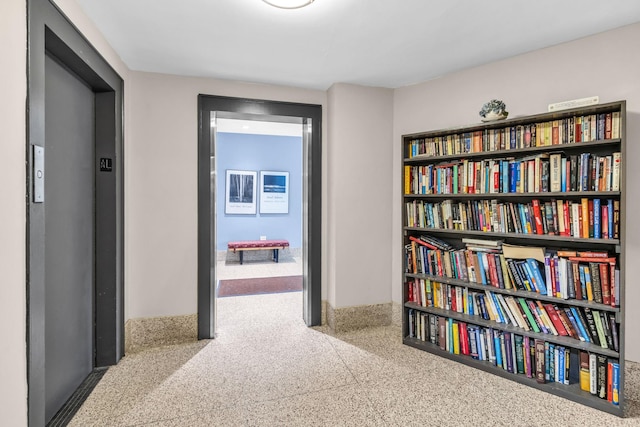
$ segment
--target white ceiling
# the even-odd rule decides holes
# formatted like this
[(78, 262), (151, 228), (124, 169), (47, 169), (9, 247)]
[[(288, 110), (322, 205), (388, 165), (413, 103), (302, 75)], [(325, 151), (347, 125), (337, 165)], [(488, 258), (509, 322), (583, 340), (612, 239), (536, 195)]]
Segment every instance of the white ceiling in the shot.
[[(337, 82), (394, 88), (429, 80), (452, 72), (516, 55), (640, 21), (640, 0), (317, 0), (308, 7), (292, 10), (277, 9), (259, 0), (76, 0), (105, 36), (131, 70), (287, 85), (324, 90)], [(585, 52), (585, 67), (592, 61), (606, 60), (606, 52)]]

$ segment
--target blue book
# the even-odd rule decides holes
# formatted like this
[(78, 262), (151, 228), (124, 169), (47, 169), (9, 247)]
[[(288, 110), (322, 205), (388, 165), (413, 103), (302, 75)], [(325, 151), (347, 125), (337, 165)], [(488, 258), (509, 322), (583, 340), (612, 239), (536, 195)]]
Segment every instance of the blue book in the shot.
[(572, 310), (569, 308), (564, 308), (563, 310), (566, 314), (569, 321), (571, 325), (579, 335), (579, 339), (583, 341), (586, 341), (582, 335), (582, 331), (579, 326), (577, 322), (577, 320), (574, 316)]
[(586, 277), (585, 273), (584, 266), (579, 266), (580, 280), (581, 284), (582, 298), (584, 300), (588, 299), (586, 287)]
[(613, 200), (609, 199), (607, 202), (608, 220), (608, 238), (613, 238)]
[(500, 367), (502, 367), (502, 361), (501, 342), (500, 337), (501, 333), (498, 331), (493, 331), (496, 360), (496, 365)]
[[(581, 334), (584, 338), (586, 342), (591, 342), (590, 336), (589, 335), (586, 330), (587, 326), (588, 325), (583, 325), (583, 324), (579, 315), (576, 308), (571, 306), (570, 310)], [(571, 316), (570, 319), (571, 321)]]
[(538, 291), (538, 290), (535, 278), (530, 266), (528, 262), (525, 261), (522, 265), (523, 265), (524, 270), (531, 287), (534, 292)]
[(556, 354), (556, 349), (555, 344), (551, 343), (549, 343), (549, 381), (552, 382), (556, 382), (556, 378), (555, 374), (556, 368), (555, 358)]
[(547, 295), (547, 290), (546, 286), (545, 281), (539, 269), (538, 261), (532, 258), (529, 258), (526, 260), (532, 271), (534, 278), (536, 287), (539, 293), (543, 295)]
[(483, 341), (481, 337), (480, 327), (474, 327), (474, 332), (478, 349), (478, 358), (481, 360), (487, 360), (483, 357), (484, 355), (484, 349), (483, 344), (482, 346)]
[(563, 157), (561, 160), (561, 189), (562, 193), (567, 191), (567, 185), (566, 167), (567, 159)]
[(482, 284), (485, 285), (487, 284), (487, 279), (485, 273), (485, 269), (483, 263), (482, 257), (480, 253), (476, 253), (476, 258), (478, 259), (481, 281)]
[(502, 310), (502, 308), (499, 301), (493, 292), (489, 292), (489, 294), (493, 301), (496, 308), (497, 313), (501, 323), (507, 324), (508, 322), (505, 315)]
[(517, 177), (518, 170), (517, 172), (517, 164), (515, 161), (511, 161), (510, 163), (509, 161), (509, 178), (508, 180), (509, 184), (509, 188), (508, 192), (513, 193), (517, 192), (516, 191)]
[(501, 168), (501, 192), (506, 193), (510, 192), (509, 191), (509, 183), (510, 169), (509, 171), (510, 166), (509, 162), (507, 160), (503, 160), (500, 164)]
[(601, 238), (601, 214), (600, 199), (595, 199), (593, 200), (594, 222), (594, 238)]
[(473, 299), (473, 294), (472, 292), (468, 292), (467, 295), (467, 306), (468, 314), (472, 316), (475, 315)]
[(550, 372), (551, 365), (550, 362), (551, 359), (550, 354), (550, 345), (549, 341), (544, 343), (545, 349), (545, 381), (549, 382), (551, 377)]
[(518, 208), (518, 209), (520, 216), (522, 226), (522, 230), (523, 234), (528, 234), (527, 219), (524, 210), (524, 205), (519, 203)]
[(512, 340), (511, 333), (507, 332), (503, 332), (505, 347), (505, 354), (504, 356), (506, 360), (507, 370), (509, 372), (513, 373), (514, 371), (514, 362), (512, 359), (512, 350), (511, 352), (512, 344)]
[(558, 375), (557, 382), (563, 384), (565, 383), (565, 351), (564, 347), (560, 346), (555, 350), (558, 352)]

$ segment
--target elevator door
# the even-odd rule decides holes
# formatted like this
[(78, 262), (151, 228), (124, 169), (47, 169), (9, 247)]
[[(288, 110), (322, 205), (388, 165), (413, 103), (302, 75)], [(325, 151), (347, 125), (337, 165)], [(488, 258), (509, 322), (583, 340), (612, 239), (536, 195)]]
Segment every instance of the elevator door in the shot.
[(95, 175), (94, 168), (94, 148), (95, 97), (92, 90), (81, 80), (47, 55), (45, 61), (45, 292), (45, 414), (47, 422), (51, 419), (92, 370), (94, 366), (94, 222)]

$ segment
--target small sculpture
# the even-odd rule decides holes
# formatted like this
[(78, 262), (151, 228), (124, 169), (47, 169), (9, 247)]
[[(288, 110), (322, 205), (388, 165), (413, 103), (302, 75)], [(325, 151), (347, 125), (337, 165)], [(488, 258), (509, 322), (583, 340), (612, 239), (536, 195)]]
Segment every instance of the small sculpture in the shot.
[(485, 103), (479, 113), (482, 118), (481, 121), (485, 122), (504, 119), (508, 116), (508, 112), (506, 110), (506, 106), (503, 101), (494, 99), (486, 103)]

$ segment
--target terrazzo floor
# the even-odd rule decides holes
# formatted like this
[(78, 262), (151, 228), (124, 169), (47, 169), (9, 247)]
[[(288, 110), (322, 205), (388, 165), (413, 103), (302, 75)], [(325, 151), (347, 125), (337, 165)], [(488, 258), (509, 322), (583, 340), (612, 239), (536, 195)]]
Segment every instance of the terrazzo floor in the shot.
[(326, 328), (307, 328), (302, 321), (300, 292), (287, 293), (222, 298), (218, 300), (218, 338), (211, 340), (152, 349), (125, 356), (118, 365), (110, 368), (71, 422), (74, 426), (376, 426), (640, 426), (638, 375), (627, 375), (628, 418), (621, 419), (403, 345), (400, 328), (396, 326), (380, 327), (332, 335)]

